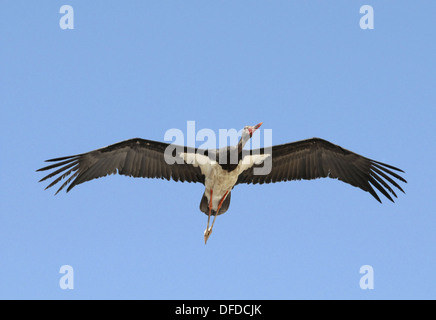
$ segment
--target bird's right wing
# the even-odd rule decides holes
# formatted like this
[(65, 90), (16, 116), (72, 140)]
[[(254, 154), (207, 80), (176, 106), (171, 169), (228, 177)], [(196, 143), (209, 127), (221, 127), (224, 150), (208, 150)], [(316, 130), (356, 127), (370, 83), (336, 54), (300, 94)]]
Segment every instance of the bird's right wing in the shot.
[[(60, 187), (57, 191), (56, 194), (69, 184), (67, 192), (77, 185), (90, 180), (112, 174), (118, 173), (124, 175), (133, 177), (156, 178), (185, 182), (199, 182), (204, 184), (204, 176), (199, 168), (185, 162), (178, 154), (180, 151), (193, 153), (197, 151), (195, 148), (171, 145), (164, 143), (136, 138), (121, 142), (86, 153), (70, 156), (52, 159), (46, 161), (55, 163), (37, 170), (40, 171), (55, 169), (55, 171), (42, 178), (40, 182), (52, 177), (57, 176), (55, 180), (48, 185), (46, 189), (51, 187), (63, 179), (69, 177)], [(172, 163), (165, 158), (166, 150), (170, 150), (167, 156), (178, 161)]]

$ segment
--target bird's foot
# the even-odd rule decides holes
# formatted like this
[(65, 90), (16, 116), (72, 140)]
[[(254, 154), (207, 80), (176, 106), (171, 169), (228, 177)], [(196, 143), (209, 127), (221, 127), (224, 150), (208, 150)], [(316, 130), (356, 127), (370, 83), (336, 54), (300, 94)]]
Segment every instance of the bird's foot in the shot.
[(212, 232), (212, 227), (208, 228), (207, 227), (205, 231), (204, 232), (204, 236), (205, 244), (207, 244), (207, 241)]

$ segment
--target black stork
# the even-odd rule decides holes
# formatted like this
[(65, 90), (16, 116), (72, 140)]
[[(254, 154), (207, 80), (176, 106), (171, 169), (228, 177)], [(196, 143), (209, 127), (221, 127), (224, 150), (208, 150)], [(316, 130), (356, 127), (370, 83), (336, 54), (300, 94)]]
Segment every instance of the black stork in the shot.
[[(85, 153), (47, 160), (55, 163), (37, 170), (42, 171), (55, 169), (55, 171), (42, 178), (40, 182), (52, 177), (58, 177), (45, 188), (50, 188), (61, 180), (66, 179), (57, 191), (56, 194), (69, 184), (67, 192), (77, 185), (90, 180), (117, 173), (133, 177), (156, 178), (185, 182), (199, 182), (206, 186), (200, 204), (200, 210), (209, 216), (204, 236), (205, 244), (210, 235), (217, 216), (226, 212), (230, 206), (231, 190), (238, 184), (258, 184), (305, 179), (309, 180), (326, 177), (335, 178), (370, 193), (377, 201), (382, 202), (373, 187), (380, 191), (385, 197), (394, 202), (390, 194), (397, 197), (391, 185), (404, 192), (394, 178), (406, 183), (407, 181), (396, 172), (405, 172), (396, 167), (370, 159), (345, 149), (328, 141), (318, 138), (313, 138), (266, 148), (248, 150), (242, 149), (262, 123), (244, 127), (238, 145), (219, 149), (208, 150), (172, 145), (165, 143), (137, 138), (127, 140)], [(270, 170), (259, 175), (256, 170), (269, 164)], [(177, 161), (168, 161), (168, 156), (172, 157)], [(211, 215), (215, 216), (209, 228)]]

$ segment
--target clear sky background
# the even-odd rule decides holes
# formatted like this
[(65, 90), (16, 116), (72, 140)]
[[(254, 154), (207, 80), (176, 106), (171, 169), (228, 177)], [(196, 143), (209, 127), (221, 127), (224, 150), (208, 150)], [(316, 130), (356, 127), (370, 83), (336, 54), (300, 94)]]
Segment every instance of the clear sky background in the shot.
[[(436, 253), (435, 170), (436, 41), (435, 1), (384, 1), (155, 1), (9, 1), (2, 3), (0, 14), (1, 197), (0, 206), (0, 298), (53, 299), (436, 299)], [(197, 129), (238, 129), (264, 121), (262, 129), (272, 129), (274, 145), (319, 136), (367, 157), (403, 168), (407, 182), (395, 203), (383, 199), (383, 205), (361, 190), (331, 179), (263, 185), (239, 185), (233, 190), (230, 210), (219, 217), (207, 245), (202, 241), (207, 217), (198, 210), (204, 185), (112, 176), (82, 184), (67, 194), (44, 189), (47, 183), (37, 183), (45, 174), (35, 172), (47, 159), (85, 152), (134, 137), (163, 141), (166, 130), (175, 127), (185, 132), (187, 121), (195, 121)], [(59, 8), (66, 3), (74, 7), (74, 30), (61, 30)], [(360, 6), (367, 4), (374, 6), (374, 30), (360, 29)], [(62, 290), (59, 285), (61, 265), (71, 265), (74, 270), (74, 290)], [(359, 285), (362, 265), (372, 265), (374, 272), (374, 290), (362, 290)]]

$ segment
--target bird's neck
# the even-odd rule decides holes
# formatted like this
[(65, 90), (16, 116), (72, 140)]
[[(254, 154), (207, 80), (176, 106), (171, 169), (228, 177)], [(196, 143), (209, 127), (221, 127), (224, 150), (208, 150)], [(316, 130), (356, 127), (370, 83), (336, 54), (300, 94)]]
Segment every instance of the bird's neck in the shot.
[(248, 141), (250, 138), (250, 136), (248, 135), (243, 134), (240, 139), (238, 145), (238, 153), (241, 153), (245, 145)]

